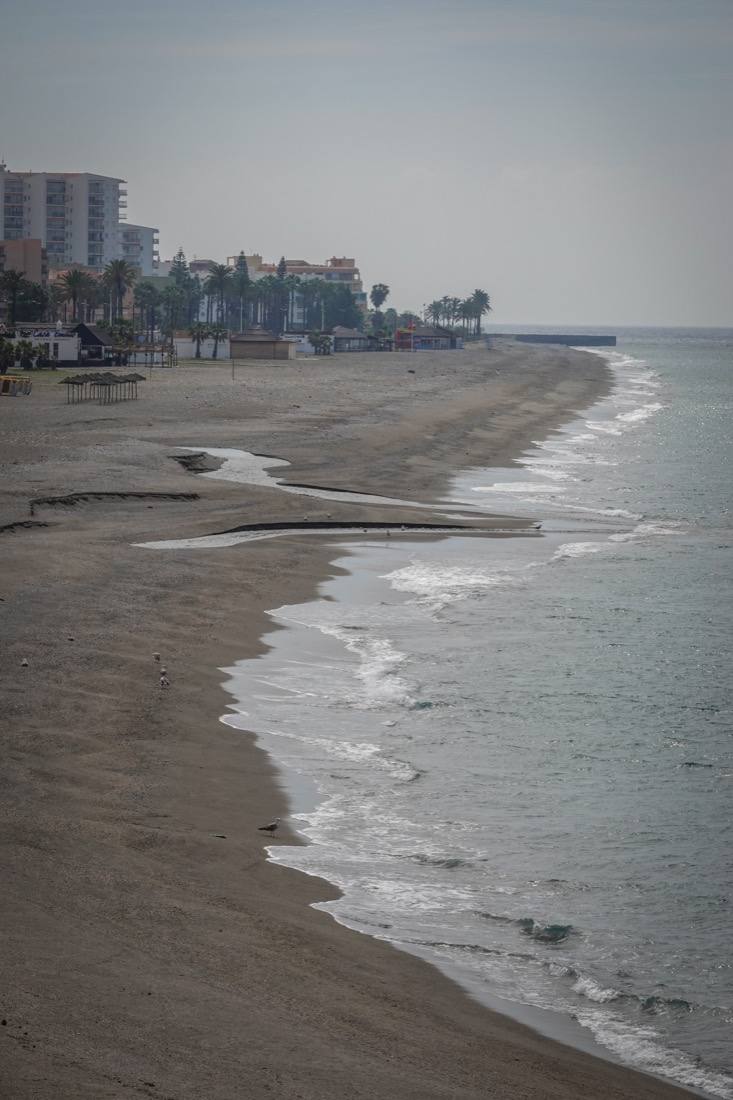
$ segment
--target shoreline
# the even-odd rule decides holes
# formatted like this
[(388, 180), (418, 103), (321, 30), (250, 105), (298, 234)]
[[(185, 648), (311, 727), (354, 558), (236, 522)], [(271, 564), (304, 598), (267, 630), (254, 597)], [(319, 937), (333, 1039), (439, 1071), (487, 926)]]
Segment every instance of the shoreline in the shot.
[[(329, 549), (293, 537), (216, 552), (215, 564), (204, 550), (142, 555), (131, 544), (168, 534), (192, 538), (252, 518), (293, 518), (302, 505), (267, 487), (236, 487), (198, 478), (199, 502), (91, 504), (44, 516), (50, 527), (16, 532), (4, 576), (3, 612), (12, 631), (7, 664), (7, 781), (8, 888), (2, 915), (9, 947), (2, 969), (8, 996), (2, 1076), (8, 1094), (18, 1098), (154, 1095), (353, 1097), (477, 1097), (502, 1089), (525, 1097), (683, 1097), (688, 1091), (560, 1046), (477, 1005), (431, 966), (344, 929), (308, 906), (330, 895), (327, 883), (268, 864), (255, 827), (285, 803), (274, 766), (262, 751), (218, 722), (222, 689), (216, 668), (261, 651), (266, 605), (306, 599), (333, 570)], [(2, 516), (18, 521), (29, 495), (99, 489), (181, 491), (193, 483), (166, 451), (202, 439), (288, 455), (293, 480), (333, 484), (375, 492), (394, 487), (397, 461), (409, 475), (402, 496), (435, 487), (458, 466), (458, 450), (504, 463), (542, 428), (549, 432), (608, 383), (608, 371), (577, 353), (545, 354), (524, 348), (452, 358), (427, 352), (410, 360), (428, 378), (407, 395), (377, 390), (404, 362), (399, 357), (338, 359), (336, 383), (333, 368), (259, 366), (247, 372), (248, 392), (235, 402), (219, 368), (155, 379), (139, 407), (62, 407), (43, 392), (33, 409), (16, 408)], [(151, 654), (162, 652), (171, 678), (171, 691), (160, 692)], [(457, 363), (468, 372), (446, 402), (441, 392)], [(488, 393), (487, 368), (519, 372)], [(329, 390), (304, 414), (318, 374)], [(377, 380), (358, 377), (359, 359), (366, 359)], [(374, 505), (359, 514), (379, 521)], [(587, 370), (582, 386), (571, 371)]]
[[(596, 1039), (593, 1034), (563, 1008), (541, 1007), (492, 992), (491, 981), (432, 952), (428, 941), (403, 939), (397, 924), (384, 924), (392, 933), (378, 932), (372, 921), (337, 911), (331, 902), (345, 899), (349, 903), (349, 891), (325, 869), (312, 869), (298, 857), (297, 850), (303, 846), (318, 850), (319, 842), (308, 837), (308, 828), (296, 821), (287, 825), (295, 830), (292, 856), (288, 850), (292, 843), (265, 846), (272, 863), (282, 870), (290, 869), (328, 884), (337, 894), (337, 898), (312, 903), (316, 909), (327, 914), (338, 925), (425, 961), (479, 1004), (540, 1035), (546, 1039), (668, 1085), (687, 1090), (687, 1094), (714, 1100), (714, 1094), (700, 1087), (682, 1084), (673, 1078), (634, 1065)], [(327, 667), (333, 659), (331, 642), (316, 631), (314, 641), (310, 640), (311, 628), (297, 618), (289, 619), (290, 605), (271, 609), (267, 638), (268, 652), (255, 658), (238, 661), (233, 667), (220, 669), (227, 677), (221, 684), (229, 700), (226, 712), (219, 718), (225, 725), (255, 739), (257, 745), (275, 763), (292, 819), (306, 816), (327, 805), (336, 793), (321, 788), (302, 757), (299, 764), (288, 759), (288, 751), (280, 751), (280, 738), (268, 734), (266, 727), (256, 728), (240, 715), (242, 687), (274, 683), (281, 666), (307, 653), (307, 661), (323, 661)], [(371, 540), (362, 543), (334, 545), (332, 563), (337, 569), (335, 581), (328, 584), (328, 591), (307, 602), (309, 607), (326, 601), (348, 609), (353, 601), (403, 604), (405, 596), (384, 593), (375, 578), (382, 578), (384, 569), (399, 568), (399, 551), (405, 548), (414, 551), (420, 544), (408, 539), (378, 544)], [(432, 542), (465, 537), (462, 532), (428, 539)], [(275, 664), (258, 671), (258, 663), (272, 656)], [(324, 860), (316, 858), (313, 866), (323, 868)], [(264, 713), (257, 713), (261, 723), (268, 721)], [(383, 913), (384, 919), (391, 920), (389, 912)], [(552, 541), (560, 541), (557, 532)], [(283, 859), (277, 854), (283, 848)]]

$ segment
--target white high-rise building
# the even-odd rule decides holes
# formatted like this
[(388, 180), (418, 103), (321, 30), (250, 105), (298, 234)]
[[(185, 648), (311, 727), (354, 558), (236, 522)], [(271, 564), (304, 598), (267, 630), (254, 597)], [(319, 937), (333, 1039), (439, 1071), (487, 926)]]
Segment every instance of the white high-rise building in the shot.
[(112, 260), (120, 257), (120, 221), (125, 219), (126, 191), (122, 186), (125, 180), (88, 173), (15, 172), (0, 163), (0, 238), (11, 240), (30, 238), (40, 239), (47, 252), (49, 267), (61, 267), (76, 263), (100, 270)]
[(159, 262), (159, 229), (125, 222), (121, 222), (119, 226), (119, 257), (139, 269), (143, 276), (149, 276), (158, 274)]

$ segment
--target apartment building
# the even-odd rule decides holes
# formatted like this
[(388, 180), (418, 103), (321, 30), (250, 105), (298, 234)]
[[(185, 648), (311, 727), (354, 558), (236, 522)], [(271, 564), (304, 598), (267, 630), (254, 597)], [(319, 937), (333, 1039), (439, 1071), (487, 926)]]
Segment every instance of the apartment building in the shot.
[(126, 191), (123, 187), (125, 180), (88, 173), (10, 172), (4, 163), (0, 164), (0, 236), (7, 240), (38, 239), (46, 250), (50, 267), (61, 267), (77, 263), (99, 270), (112, 260), (120, 257), (120, 223), (126, 216)]
[[(348, 286), (360, 307), (367, 309), (367, 297), (363, 290), (363, 285), (359, 270), (353, 258), (335, 256), (321, 264), (315, 264), (299, 259), (286, 259), (287, 273), (306, 279), (323, 279), (329, 282), (336, 282)], [(277, 273), (277, 263), (264, 263), (261, 254), (246, 255), (250, 278), (254, 280)], [(238, 255), (227, 257), (227, 265), (234, 268), (238, 259)]]
[(157, 275), (160, 261), (159, 252), (159, 229), (123, 222), (119, 226), (119, 257), (139, 269), (143, 276)]

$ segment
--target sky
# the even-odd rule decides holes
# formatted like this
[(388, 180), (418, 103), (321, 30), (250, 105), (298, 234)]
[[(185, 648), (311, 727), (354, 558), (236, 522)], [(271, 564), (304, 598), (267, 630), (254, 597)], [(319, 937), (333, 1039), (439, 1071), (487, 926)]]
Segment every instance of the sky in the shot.
[(465, 296), (478, 287), (488, 290), (498, 324), (733, 325), (733, 0), (175, 0), (0, 0), (0, 156), (12, 170), (93, 171), (128, 180), (130, 221), (159, 227), (164, 259), (182, 246), (187, 256), (220, 260), (241, 251), (321, 262), (332, 255), (355, 257), (367, 288), (380, 281), (392, 288), (387, 305), (418, 310), (438, 296)]

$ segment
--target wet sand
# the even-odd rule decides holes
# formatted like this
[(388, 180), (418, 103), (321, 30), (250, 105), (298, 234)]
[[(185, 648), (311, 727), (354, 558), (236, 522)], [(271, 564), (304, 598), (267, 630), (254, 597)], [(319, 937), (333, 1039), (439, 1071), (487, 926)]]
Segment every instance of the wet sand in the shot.
[[(0, 1096), (9, 1100), (74, 1100), (150, 1096), (171, 1100), (417, 1098), (670, 1098), (690, 1093), (552, 1041), (479, 1005), (428, 964), (340, 926), (308, 903), (335, 896), (330, 884), (267, 863), (258, 824), (288, 810), (277, 773), (252, 739), (218, 721), (227, 704), (218, 669), (261, 651), (267, 608), (310, 598), (331, 569), (329, 535), (291, 535), (221, 550), (150, 551), (134, 543), (205, 535), (246, 523), (302, 521), (416, 520), (416, 510), (297, 498), (268, 485), (247, 486), (199, 477), (170, 457), (181, 447), (240, 448), (289, 459), (288, 480), (420, 500), (439, 499), (453, 470), (473, 465), (504, 464), (607, 390), (610, 377), (601, 359), (566, 349), (508, 347), (415, 355), (345, 355), (315, 362), (242, 364), (200, 365), (156, 371), (136, 403), (68, 405), (53, 375), (42, 378), (30, 398), (3, 399), (1, 526), (31, 520), (38, 525), (0, 531), (3, 707), (1, 957)], [(75, 503), (29, 505), (29, 499), (81, 494)], [(169, 673), (170, 688), (160, 690), (157, 651)]]

